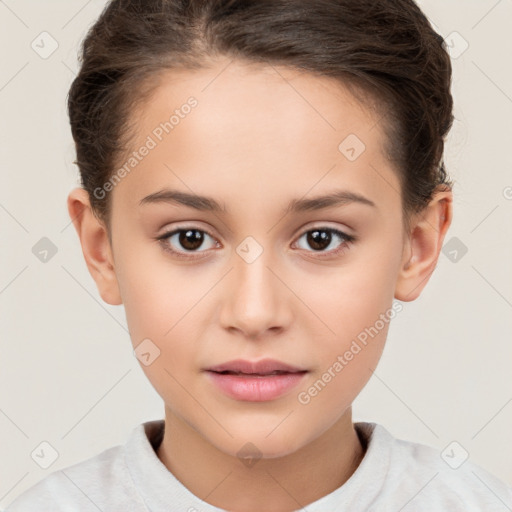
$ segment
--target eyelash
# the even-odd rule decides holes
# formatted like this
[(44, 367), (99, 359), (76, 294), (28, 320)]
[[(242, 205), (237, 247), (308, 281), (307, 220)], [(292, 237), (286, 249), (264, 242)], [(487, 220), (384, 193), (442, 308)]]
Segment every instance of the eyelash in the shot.
[[(349, 235), (338, 229), (326, 227), (314, 227), (303, 232), (298, 238), (299, 239), (310, 232), (317, 231), (327, 232), (338, 236), (343, 239), (343, 241), (338, 248), (330, 251), (306, 251), (309, 252), (317, 252), (317, 254), (327, 254), (331, 257), (334, 257), (345, 251), (351, 244), (357, 240), (357, 236)], [(187, 259), (191, 260), (201, 258), (203, 256), (191, 256), (195, 251), (184, 252), (173, 250), (167, 242), (167, 239), (176, 234), (191, 230), (197, 231), (209, 235), (213, 240), (215, 237), (205, 230), (191, 226), (172, 230), (156, 238), (161, 244), (164, 250), (179, 258)], [(321, 260), (324, 256), (319, 256)]]

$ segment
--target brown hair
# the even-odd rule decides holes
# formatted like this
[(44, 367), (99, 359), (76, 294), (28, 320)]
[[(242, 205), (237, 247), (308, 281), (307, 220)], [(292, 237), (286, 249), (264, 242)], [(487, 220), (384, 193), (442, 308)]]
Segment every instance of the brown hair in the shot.
[(425, 208), (438, 185), (453, 186), (445, 172), (443, 157), (444, 139), (452, 124), (451, 63), (442, 37), (434, 31), (425, 15), (412, 0), (110, 0), (84, 39), (80, 55), (81, 67), (71, 86), (68, 97), (68, 110), (82, 184), (88, 192), (93, 211), (106, 225), (110, 233), (110, 193), (100, 198), (95, 194), (112, 176), (130, 141), (131, 113), (154, 90), (161, 72), (173, 69), (201, 69), (219, 55), (254, 63), (282, 65), (337, 79), (361, 99), (363, 95), (380, 107), (387, 140), (387, 154), (396, 165), (401, 185), (402, 208), (406, 225), (411, 214)]

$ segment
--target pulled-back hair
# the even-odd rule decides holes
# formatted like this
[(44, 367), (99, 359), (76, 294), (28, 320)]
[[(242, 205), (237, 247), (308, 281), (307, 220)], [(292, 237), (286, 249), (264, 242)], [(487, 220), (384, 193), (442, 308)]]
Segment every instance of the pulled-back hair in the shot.
[(110, 194), (98, 197), (93, 193), (110, 179), (127, 148), (135, 121), (130, 114), (154, 89), (162, 72), (174, 69), (199, 69), (208, 67), (219, 55), (246, 62), (285, 66), (336, 79), (360, 98), (365, 97), (378, 106), (387, 141), (387, 155), (394, 164), (400, 180), (404, 219), (424, 208), (439, 185), (453, 186), (446, 174), (443, 159), (444, 139), (452, 124), (451, 63), (442, 38), (433, 28), (418, 6), (410, 0), (110, 0), (82, 43), (79, 72), (71, 86), (68, 97), (68, 110), (82, 185), (88, 192), (93, 212), (109, 226)]

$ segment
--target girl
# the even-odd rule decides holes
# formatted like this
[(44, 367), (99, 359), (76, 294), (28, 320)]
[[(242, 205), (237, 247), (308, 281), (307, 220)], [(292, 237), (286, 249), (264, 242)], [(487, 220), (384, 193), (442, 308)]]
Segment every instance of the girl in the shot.
[(69, 193), (68, 206), (88, 268), (107, 304), (124, 304), (135, 356), (164, 403), (165, 419), (139, 424), (125, 444), (53, 473), (13, 502), (8, 512), (44, 510), (281, 512), (299, 510), (313, 512), (341, 510), (490, 511), (512, 506), (511, 488), (467, 460), (457, 445), (441, 455), (432, 447), (395, 439), (381, 424), (352, 421), (352, 403), (368, 381), (381, 358), (390, 322), (402, 309), (401, 302), (417, 299), (432, 274), (452, 217), (452, 189), (443, 164), (443, 143), (452, 122), (451, 64), (443, 42), (413, 0), (245, 0), (110, 0), (83, 44), (81, 69), (70, 90), (68, 104), (82, 186)]

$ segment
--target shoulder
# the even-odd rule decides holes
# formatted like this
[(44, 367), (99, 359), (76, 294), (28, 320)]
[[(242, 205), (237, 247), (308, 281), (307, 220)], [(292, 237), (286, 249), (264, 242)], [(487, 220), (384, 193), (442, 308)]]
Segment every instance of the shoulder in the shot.
[(141, 501), (136, 492), (124, 459), (124, 447), (120, 445), (108, 449), (83, 461), (51, 473), (17, 497), (7, 508), (5, 512), (61, 512), (73, 510), (118, 510), (131, 511), (140, 510)]
[[(373, 435), (383, 444), (389, 446), (389, 460), (386, 477), (380, 496), (383, 502), (390, 501), (396, 506), (401, 503), (404, 512), (411, 511), (472, 511), (503, 511), (512, 508), (512, 487), (470, 460), (470, 454), (461, 444), (455, 441), (442, 450), (419, 443), (395, 438), (381, 425), (373, 424), (374, 428)], [(399, 496), (403, 502), (397, 501)]]

